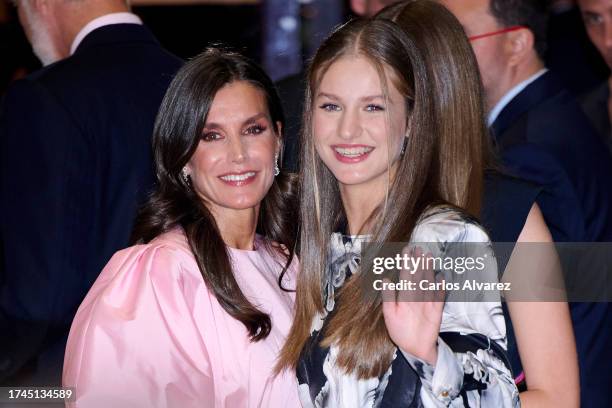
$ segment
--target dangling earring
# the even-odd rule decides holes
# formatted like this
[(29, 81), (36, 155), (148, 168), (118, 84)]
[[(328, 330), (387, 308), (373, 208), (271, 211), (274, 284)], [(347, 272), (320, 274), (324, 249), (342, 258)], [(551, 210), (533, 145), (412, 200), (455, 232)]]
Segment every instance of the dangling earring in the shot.
[(403, 142), (402, 148), (400, 154), (402, 156), (404, 155), (406, 150), (408, 138), (408, 136), (405, 136)]
[(181, 177), (187, 186), (190, 187), (191, 183), (190, 175), (189, 175), (186, 167), (183, 167), (182, 171), (181, 172)]
[(274, 165), (274, 175), (275, 177), (279, 175), (280, 173), (280, 171), (278, 163), (278, 157), (279, 157), (278, 153), (275, 154)]

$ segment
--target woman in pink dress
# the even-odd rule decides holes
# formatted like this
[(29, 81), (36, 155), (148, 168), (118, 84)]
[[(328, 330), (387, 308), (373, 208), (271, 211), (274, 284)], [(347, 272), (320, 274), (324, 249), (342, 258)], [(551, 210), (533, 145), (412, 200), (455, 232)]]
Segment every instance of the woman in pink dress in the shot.
[(116, 408), (175, 407), (299, 407), (295, 375), (289, 372), (272, 375), (276, 359), (292, 321), (296, 266), (293, 254), (296, 221), (291, 177), (279, 174), (278, 166), (283, 118), (280, 101), (269, 78), (257, 65), (239, 55), (211, 48), (182, 67), (167, 92), (156, 121), (153, 142), (158, 187), (138, 217), (133, 238), (136, 245), (116, 253), (99, 276), (78, 311), (71, 328), (64, 365), (63, 385), (75, 387), (76, 401), (67, 406)]

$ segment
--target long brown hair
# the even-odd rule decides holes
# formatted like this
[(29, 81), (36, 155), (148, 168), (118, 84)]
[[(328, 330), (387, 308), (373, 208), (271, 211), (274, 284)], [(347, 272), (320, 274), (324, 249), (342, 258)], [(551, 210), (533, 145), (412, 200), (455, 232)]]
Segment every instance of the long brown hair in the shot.
[[(233, 273), (228, 253), (214, 218), (205, 204), (181, 176), (181, 170), (192, 156), (199, 143), (209, 110), (216, 94), (223, 86), (234, 81), (246, 81), (262, 90), (265, 95), (271, 121), (275, 125), (284, 121), (280, 100), (270, 79), (255, 63), (239, 54), (217, 48), (210, 48), (183, 66), (171, 83), (161, 105), (154, 127), (153, 148), (158, 187), (139, 214), (132, 237), (133, 243), (147, 243), (162, 233), (178, 226), (183, 228), (205, 283), (227, 313), (244, 324), (253, 342), (263, 339), (269, 334), (271, 327), (270, 317), (250, 303), (240, 289)], [(280, 285), (285, 270), (292, 261), (297, 230), (296, 182), (293, 175), (281, 173), (274, 181), (260, 208), (257, 231), (268, 238), (265, 249), (276, 253), (286, 259), (283, 271), (278, 279)], [(269, 239), (285, 246), (289, 253), (269, 244)]]
[[(346, 219), (340, 198), (337, 181), (315, 152), (312, 131), (312, 98), (327, 68), (342, 56), (354, 54), (365, 57), (377, 68), (384, 88), (384, 66), (393, 70), (396, 87), (404, 97), (408, 108), (409, 131), (405, 154), (399, 159), (396, 175), (388, 190), (388, 197), (369, 218), (377, 221), (371, 241), (376, 243), (408, 241), (419, 217), (428, 206), (445, 203), (461, 208), (474, 216), (479, 213), (483, 180), (483, 154), (485, 133), (482, 97), (472, 52), (450, 52), (447, 44), (459, 43), (463, 50), (470, 50), (461, 26), (447, 10), (433, 2), (416, 0), (402, 8), (402, 24), (415, 24), (414, 32), (404, 31), (395, 23), (385, 18), (352, 21), (333, 32), (320, 47), (310, 65), (302, 136), (301, 177), (302, 199), (300, 204), (301, 222), (300, 246), (301, 272), (298, 278), (295, 321), (280, 356), (279, 367), (296, 367), (303, 347), (309, 336), (312, 322), (317, 313), (323, 313), (322, 289), (329, 237)], [(347, 281), (338, 294), (337, 306), (325, 331), (322, 347), (337, 344), (339, 348), (338, 365), (361, 378), (377, 377), (386, 371), (392, 359), (395, 347), (388, 335), (382, 312), (381, 297), (365, 296), (364, 274), (356, 273)], [(430, 31), (436, 33), (424, 42)], [(435, 66), (443, 58), (444, 64)], [(385, 208), (385, 202), (394, 204)]]

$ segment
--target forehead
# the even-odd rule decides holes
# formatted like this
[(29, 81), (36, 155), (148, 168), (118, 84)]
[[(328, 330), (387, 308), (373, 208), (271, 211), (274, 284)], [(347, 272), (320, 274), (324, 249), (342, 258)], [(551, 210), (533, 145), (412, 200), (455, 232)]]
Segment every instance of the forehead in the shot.
[(265, 94), (260, 88), (246, 81), (233, 81), (220, 88), (215, 95), (207, 117), (207, 122), (217, 120), (220, 116), (229, 120), (236, 119), (247, 118), (262, 112), (267, 113), (268, 109)]
[[(365, 57), (357, 55), (348, 55), (339, 58), (331, 63), (320, 79), (319, 87), (343, 88), (347, 88), (347, 84), (351, 84), (356, 86), (363, 85), (370, 87), (376, 87), (380, 88), (380, 79), (377, 71), (373, 64)], [(358, 82), (355, 78), (359, 78)]]
[(578, 3), (582, 11), (605, 12), (612, 12), (612, 0), (579, 0)]
[[(366, 94), (371, 95), (383, 93), (383, 87), (379, 71), (372, 61), (368, 58), (362, 55), (349, 55), (341, 57), (332, 63), (331, 63), (320, 79), (317, 90), (320, 92), (327, 92), (340, 94)], [(399, 92), (394, 85), (396, 82), (396, 76), (391, 68), (383, 65), (382, 72), (390, 97)]]

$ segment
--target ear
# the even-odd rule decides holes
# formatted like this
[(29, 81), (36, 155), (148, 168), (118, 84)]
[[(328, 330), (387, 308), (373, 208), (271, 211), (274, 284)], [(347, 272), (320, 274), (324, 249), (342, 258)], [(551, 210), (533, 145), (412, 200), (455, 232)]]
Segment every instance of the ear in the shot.
[(54, 0), (31, 0), (31, 5), (33, 9), (34, 10), (39, 13), (43, 15), (49, 15), (51, 11), (51, 6), (50, 2)]
[(506, 44), (506, 49), (509, 53), (509, 57), (508, 61), (511, 66), (515, 66), (524, 62), (532, 53), (536, 53), (534, 46), (535, 40), (534, 35), (531, 30), (525, 28), (509, 33)]
[(365, 15), (366, 11), (367, 3), (368, 0), (351, 0), (350, 2), (351, 10), (357, 15), (361, 16)]

